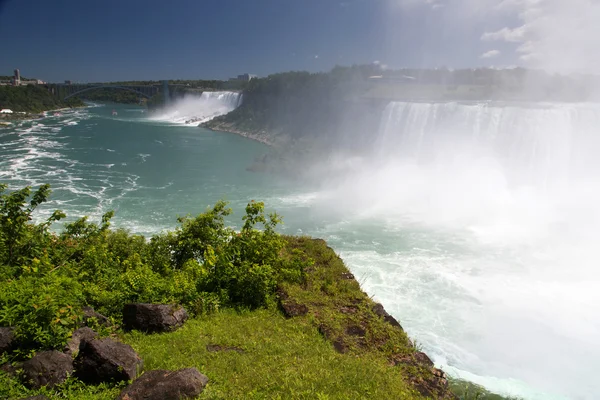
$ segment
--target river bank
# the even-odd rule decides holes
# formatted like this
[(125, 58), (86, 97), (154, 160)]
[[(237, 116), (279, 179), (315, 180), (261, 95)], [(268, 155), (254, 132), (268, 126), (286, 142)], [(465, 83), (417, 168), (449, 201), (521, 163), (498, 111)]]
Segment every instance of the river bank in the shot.
[(54, 113), (76, 109), (79, 109), (89, 107), (86, 105), (83, 106), (73, 107), (65, 107), (53, 109), (46, 110), (38, 113), (19, 112), (10, 114), (0, 114), (0, 126), (4, 126), (8, 127), (14, 125), (12, 124), (16, 122), (27, 121), (40, 120), (54, 115), (49, 115), (49, 113)]
[(260, 142), (269, 146), (273, 146), (274, 141), (270, 134), (265, 130), (250, 132), (252, 131), (247, 131), (237, 128), (234, 123), (221, 122), (217, 123), (211, 123), (210, 121), (200, 125), (201, 127), (212, 130), (212, 131), (230, 133), (242, 136), (243, 137)]

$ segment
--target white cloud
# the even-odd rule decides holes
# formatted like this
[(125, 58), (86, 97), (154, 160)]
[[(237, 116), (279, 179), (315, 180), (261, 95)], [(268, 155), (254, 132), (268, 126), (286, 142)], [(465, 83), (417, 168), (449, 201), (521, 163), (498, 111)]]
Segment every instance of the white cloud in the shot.
[(494, 32), (487, 32), (482, 35), (481, 39), (485, 41), (501, 40), (509, 42), (520, 42), (524, 41), (527, 35), (527, 30), (526, 26), (521, 26), (513, 29), (506, 27)]
[(496, 31), (487, 32), (482, 35), (481, 39), (487, 41), (497, 40), (520, 44), (516, 49), (521, 61), (530, 66), (559, 71), (571, 72), (576, 71), (583, 72), (600, 70), (600, 4), (599, 0), (496, 0), (497, 5), (494, 9), (498, 12), (507, 12), (517, 17), (522, 24), (514, 28), (506, 27)]
[(484, 53), (480, 56), (480, 58), (485, 59), (494, 58), (500, 55), (501, 52), (498, 50), (491, 50)]
[(405, 8), (422, 7), (442, 13), (446, 29), (466, 30), (475, 26), (488, 26), (487, 31), (480, 31), (480, 39), (487, 42), (500, 41), (513, 45), (516, 58), (524, 66), (564, 72), (600, 72), (600, 0), (386, 0), (391, 4)]
[(431, 9), (436, 10), (444, 7), (444, 0), (395, 0), (397, 3), (403, 6), (414, 6), (425, 5), (430, 7)]

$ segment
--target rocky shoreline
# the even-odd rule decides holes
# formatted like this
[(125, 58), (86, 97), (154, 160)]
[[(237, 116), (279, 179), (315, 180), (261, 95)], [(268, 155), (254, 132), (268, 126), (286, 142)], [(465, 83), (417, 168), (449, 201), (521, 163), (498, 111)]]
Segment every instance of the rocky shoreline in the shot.
[(246, 138), (260, 142), (269, 146), (273, 146), (273, 139), (266, 130), (262, 130), (257, 132), (252, 132), (239, 129), (234, 124), (230, 123), (221, 122), (217, 123), (211, 123), (210, 121), (199, 125), (202, 127), (214, 131), (219, 132), (223, 132), (236, 134), (242, 136)]
[[(427, 355), (415, 347), (398, 321), (362, 291), (358, 282), (339, 257), (323, 240), (304, 237), (286, 237), (291, 249), (301, 250), (315, 263), (305, 271), (307, 277), (303, 283), (285, 283), (278, 286), (277, 295), (279, 310), (290, 322), (299, 326), (308, 325), (322, 336), (336, 352), (353, 358), (364, 357), (383, 360), (388, 368), (397, 369), (411, 391), (406, 398), (430, 398), (452, 400), (459, 399), (451, 390), (445, 373), (436, 367)], [(182, 306), (175, 304), (130, 303), (123, 305), (123, 316), (118, 327), (111, 324), (110, 319), (85, 306), (81, 317), (82, 325), (75, 331), (64, 349), (38, 352), (32, 359), (0, 365), (0, 371), (10, 375), (31, 389), (51, 388), (65, 382), (71, 374), (86, 384), (122, 382), (118, 399), (167, 399), (165, 389), (171, 392), (169, 399), (195, 398), (203, 391), (209, 379), (193, 365), (170, 369), (145, 368), (144, 353), (139, 354), (123, 340), (122, 332), (138, 331), (142, 336), (173, 333), (187, 323), (188, 314)], [(0, 331), (0, 354), (15, 349), (16, 341), (13, 328), (3, 327)], [(216, 344), (206, 347), (209, 352), (233, 352), (253, 356), (234, 342), (226, 344)], [(107, 337), (91, 329), (90, 325), (95, 328), (112, 327), (112, 333)], [(195, 332), (200, 336), (207, 332)]]

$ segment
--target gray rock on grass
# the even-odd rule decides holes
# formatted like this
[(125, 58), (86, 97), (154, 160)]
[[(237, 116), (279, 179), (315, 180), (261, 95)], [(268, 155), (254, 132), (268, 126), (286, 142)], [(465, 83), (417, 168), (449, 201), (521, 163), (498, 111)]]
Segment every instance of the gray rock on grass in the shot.
[(118, 342), (108, 338), (103, 339), (87, 340), (82, 341), (79, 349), (79, 353), (75, 359), (74, 363), (75, 369), (75, 374), (81, 381), (94, 384), (103, 382), (132, 380), (136, 378), (141, 370), (143, 364), (141, 359), (131, 346)]
[(120, 400), (174, 400), (194, 398), (200, 394), (208, 382), (208, 378), (193, 367), (176, 371), (158, 370), (148, 371), (121, 392), (118, 398)]
[(188, 314), (182, 306), (178, 305), (150, 304), (140, 303), (134, 304), (125, 304), (123, 311), (123, 328), (126, 330), (136, 330), (148, 333), (170, 332), (175, 330), (183, 325), (188, 318)]
[(23, 371), (23, 378), (25, 384), (33, 388), (39, 388), (43, 386), (53, 387), (57, 384), (61, 383), (69, 377), (73, 372), (73, 361), (70, 356), (58, 351), (44, 351), (37, 354), (32, 358), (22, 363), (20, 367)]

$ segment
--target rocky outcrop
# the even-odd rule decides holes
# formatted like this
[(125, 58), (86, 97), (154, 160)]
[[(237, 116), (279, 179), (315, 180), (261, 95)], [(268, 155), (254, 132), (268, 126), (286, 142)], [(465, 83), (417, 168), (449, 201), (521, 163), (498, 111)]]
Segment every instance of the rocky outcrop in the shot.
[(0, 354), (11, 350), (14, 346), (15, 340), (14, 329), (9, 327), (0, 327)]
[(402, 369), (402, 374), (411, 387), (425, 397), (439, 399), (456, 399), (455, 395), (451, 392), (445, 374), (436, 367), (426, 354), (417, 350), (402, 328), (399, 322), (387, 312), (381, 304), (376, 304), (361, 289), (353, 274), (349, 272), (341, 260), (323, 241), (306, 238), (290, 238), (291, 245), (303, 248), (307, 256), (316, 261), (313, 267), (305, 270), (306, 276), (305, 281), (300, 285), (284, 285), (278, 288), (278, 296), (281, 304), (305, 304), (308, 310), (309, 319), (337, 352), (360, 356), (367, 354), (377, 354), (388, 360), (391, 367)]
[(156, 370), (150, 371), (145, 373), (132, 384), (125, 388), (120, 394), (118, 399), (123, 400), (174, 400), (195, 398), (201, 393), (208, 382), (208, 378), (193, 367), (176, 371)]
[(188, 314), (182, 306), (178, 305), (170, 305), (154, 304), (138, 303), (136, 304), (128, 304), (124, 306), (123, 313), (123, 328), (126, 330), (136, 330), (148, 333), (167, 332), (173, 331), (182, 326), (188, 318)]
[(70, 355), (71, 357), (76, 356), (79, 350), (81, 343), (85, 340), (90, 341), (97, 338), (98, 336), (96, 332), (90, 328), (86, 327), (78, 329), (74, 331), (71, 338), (67, 343), (64, 349), (64, 353)]
[(285, 301), (281, 301), (280, 304), (282, 310), (284, 314), (287, 318), (290, 318), (305, 315), (308, 313), (308, 308), (305, 304), (300, 304), (293, 300), (287, 300)]
[(107, 339), (85, 340), (82, 341), (79, 349), (79, 353), (76, 358), (74, 363), (76, 372), (75, 375), (82, 381), (88, 383), (97, 383), (113, 381), (124, 381), (136, 379), (142, 367), (142, 361), (136, 352), (128, 345), (106, 338)]
[(372, 311), (377, 315), (382, 318), (388, 323), (400, 329), (403, 329), (399, 322), (387, 312), (384, 308), (382, 304), (378, 303), (372, 307)]
[(295, 300), (290, 298), (288, 294), (282, 287), (278, 287), (276, 292), (279, 306), (284, 315), (288, 318), (290, 318), (305, 315), (308, 313), (308, 307), (295, 301)]
[(45, 351), (37, 354), (32, 358), (22, 363), (20, 367), (23, 371), (23, 379), (25, 384), (34, 388), (39, 388), (43, 386), (52, 387), (64, 381), (67, 377), (73, 373), (73, 362), (71, 357), (63, 353), (56, 351)]
[(267, 145), (273, 145), (273, 133), (265, 130), (248, 130), (239, 128), (236, 124), (227, 122), (218, 121), (215, 119), (199, 125), (203, 127), (214, 131), (225, 132), (236, 134), (250, 139), (258, 141)]

